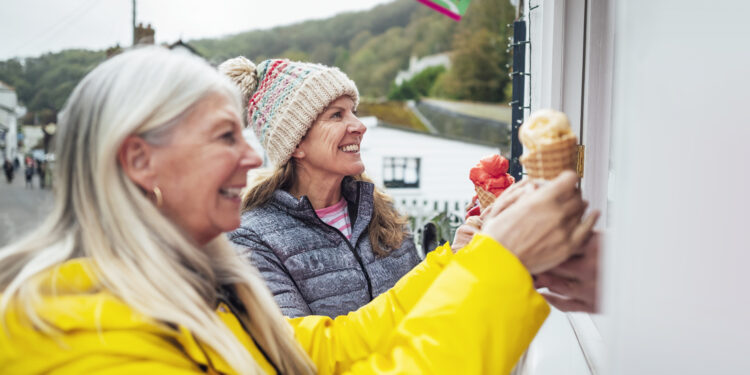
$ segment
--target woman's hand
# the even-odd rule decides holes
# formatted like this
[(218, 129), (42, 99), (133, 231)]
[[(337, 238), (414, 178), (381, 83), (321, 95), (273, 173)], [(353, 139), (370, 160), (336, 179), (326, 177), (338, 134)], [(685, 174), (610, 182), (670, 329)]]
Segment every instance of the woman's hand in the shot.
[(524, 179), (519, 182), (513, 184), (500, 195), (491, 206), (482, 211), (480, 218), (484, 221), (486, 217), (495, 216), (509, 207), (523, 197), (536, 190), (537, 188), (535, 184), (529, 179)]
[(484, 216), (483, 232), (492, 237), (515, 254), (530, 273), (535, 274), (546, 271), (560, 264), (580, 249), (582, 244), (596, 221), (598, 215), (591, 215), (584, 223), (580, 221), (587, 205), (581, 198), (580, 192), (576, 187), (577, 179), (576, 174), (566, 170), (555, 179), (534, 191), (524, 195), (523, 199), (517, 198), (515, 203), (501, 206), (501, 202), (492, 206)]
[(472, 216), (467, 219), (465, 224), (458, 227), (453, 240), (451, 243), (451, 248), (454, 254), (455, 253), (468, 244), (473, 238), (474, 234), (478, 233), (481, 227), (481, 220), (476, 216)]
[(601, 245), (601, 233), (593, 232), (582, 246), (581, 254), (574, 256), (558, 266), (541, 274), (537, 275), (535, 283), (536, 288), (546, 287), (553, 293), (542, 293), (549, 303), (562, 311), (579, 311), (593, 313), (598, 312), (598, 286), (597, 282), (599, 250)]
[(536, 190), (535, 184), (531, 183), (529, 179), (525, 179), (518, 183), (513, 184), (497, 198), (489, 208), (482, 212), (481, 216), (471, 216), (466, 219), (465, 223), (458, 228), (455, 234), (453, 242), (451, 242), (451, 250), (455, 253), (468, 244), (476, 233), (482, 229), (483, 223), (485, 217), (494, 216), (501, 212), (527, 194)]

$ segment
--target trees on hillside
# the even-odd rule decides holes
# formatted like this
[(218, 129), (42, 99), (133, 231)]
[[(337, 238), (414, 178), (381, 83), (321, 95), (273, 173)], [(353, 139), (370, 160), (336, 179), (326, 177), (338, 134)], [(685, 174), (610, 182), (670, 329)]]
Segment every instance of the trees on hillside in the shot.
[[(454, 99), (479, 101), (500, 102), (508, 99), (507, 88), (510, 82), (505, 65), (510, 62), (506, 47), (506, 42), (511, 30), (505, 26), (513, 21), (514, 9), (506, 0), (473, 0), (464, 18), (457, 23), (425, 8), (415, 12), (411, 21), (399, 36), (409, 43), (408, 51), (409, 55), (423, 56), (450, 50), (452, 57), (452, 68), (441, 75), (427, 75), (432, 79), (430, 95)], [(400, 59), (399, 70), (406, 66), (406, 56), (394, 56), (379, 54), (375, 51), (383, 49), (382, 44), (399, 43), (387, 38), (371, 37), (371, 41), (361, 47), (357, 53), (359, 60), (350, 62), (346, 67), (349, 74), (356, 75), (355, 69), (368, 65), (361, 61), (369, 58)], [(362, 80), (355, 79), (357, 83), (366, 87), (362, 90), (366, 95), (381, 96), (386, 84), (379, 83), (383, 76), (373, 77), (362, 74)], [(412, 98), (426, 95), (413, 87), (407, 82), (400, 86), (390, 87), (389, 98)], [(398, 69), (387, 72), (381, 71), (381, 75), (390, 75), (391, 83)], [(401, 51), (390, 46), (386, 50), (396, 52)]]
[(28, 108), (26, 123), (35, 118), (41, 123), (55, 122), (57, 113), (62, 107), (75, 86), (86, 74), (105, 58), (104, 51), (95, 52), (84, 50), (68, 50), (57, 53), (52, 53), (33, 58), (28, 58), (22, 63), (16, 59), (0, 62), (0, 80), (8, 83), (15, 88), (20, 102)]
[(363, 96), (381, 97), (386, 95), (397, 72), (407, 67), (410, 55), (422, 56), (450, 50), (457, 23), (411, 0), (397, 0), (368, 11), (344, 13), (325, 20), (308, 21), (293, 25), (266, 30), (243, 33), (218, 40), (200, 40), (191, 42), (201, 53), (215, 63), (241, 54), (256, 62), (273, 57), (283, 57), (338, 66), (356, 81)]
[(432, 95), (432, 91), (437, 78), (447, 70), (442, 66), (432, 66), (434, 67), (429, 67), (417, 74), (409, 80), (404, 82), (400, 85), (393, 84), (388, 94), (388, 99), (393, 100), (404, 100), (417, 99), (431, 95)]
[[(251, 31), (219, 39), (207, 39), (191, 41), (201, 54), (208, 57), (214, 64), (242, 54), (254, 61), (259, 61), (267, 58), (284, 57), (284, 51), (300, 51), (306, 53), (310, 59), (316, 58), (315, 62), (332, 65), (337, 58), (345, 65), (346, 61), (342, 61), (343, 55), (339, 49), (341, 47), (349, 49), (351, 40), (365, 31), (371, 35), (380, 35), (394, 27), (405, 27), (409, 22), (413, 13), (421, 6), (413, 0), (398, 0), (391, 3), (381, 5), (367, 11), (343, 13), (327, 19), (308, 21), (286, 26), (276, 27), (272, 29)], [(349, 55), (353, 55), (355, 51), (351, 50)], [(329, 51), (334, 49), (335, 53)]]
[(500, 0), (473, 0), (453, 39), (453, 64), (451, 70), (447, 73), (442, 83), (447, 95), (460, 99), (496, 102), (506, 100), (504, 87), (509, 84), (508, 69), (504, 67), (509, 62), (509, 56), (506, 50), (507, 39), (511, 31), (506, 25), (512, 22), (515, 10), (508, 1)]
[(505, 47), (500, 36), (492, 33), (486, 29), (480, 29), (474, 32), (462, 31), (457, 34), (454, 40), (455, 47), (450, 71), (440, 81), (440, 87), (435, 90), (440, 95), (457, 99), (498, 102), (505, 99), (503, 89), (509, 81), (506, 70), (503, 65), (507, 63), (507, 57), (504, 52)]
[[(429, 94), (451, 98), (484, 101), (502, 101), (507, 99), (503, 92), (509, 81), (505, 64), (509, 62), (505, 49), (510, 30), (505, 26), (512, 21), (514, 10), (507, 0), (472, 0), (466, 15), (460, 22), (456, 22), (412, 0), (397, 0), (366, 11), (345, 13), (325, 20), (314, 20), (268, 30), (247, 32), (219, 39), (206, 39), (189, 42), (207, 59), (216, 64), (234, 56), (243, 55), (256, 62), (273, 57), (283, 57), (338, 66), (356, 81), (363, 96), (382, 97), (388, 95), (397, 72), (406, 68), (411, 55), (420, 57), (452, 50), (453, 64), (452, 69), (439, 74), (429, 73), (427, 82), (409, 94), (410, 87), (398, 96), (425, 95), (424, 87), (430, 86)], [(42, 123), (53, 121), (73, 88), (84, 75), (105, 58), (105, 51), (67, 50), (21, 61), (14, 59), (0, 62), (0, 79), (15, 88), (22, 103), (28, 108), (29, 117), (35, 116)]]

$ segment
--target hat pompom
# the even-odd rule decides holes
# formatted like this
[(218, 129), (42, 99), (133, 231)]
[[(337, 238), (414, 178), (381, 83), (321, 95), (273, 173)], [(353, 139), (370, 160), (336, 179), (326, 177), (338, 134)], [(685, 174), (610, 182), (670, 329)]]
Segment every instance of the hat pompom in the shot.
[(256, 66), (252, 61), (242, 56), (240, 56), (224, 61), (218, 68), (219, 72), (229, 77), (239, 88), (246, 100), (251, 96), (258, 86), (258, 82)]

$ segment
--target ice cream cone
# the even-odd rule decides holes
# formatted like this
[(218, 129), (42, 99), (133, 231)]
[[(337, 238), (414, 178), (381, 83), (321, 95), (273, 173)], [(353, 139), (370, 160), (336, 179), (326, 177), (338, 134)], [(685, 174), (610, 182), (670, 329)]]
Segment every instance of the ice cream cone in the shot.
[(520, 160), (525, 170), (528, 177), (548, 180), (554, 178), (564, 170), (575, 170), (577, 161), (577, 138), (571, 134), (551, 143), (539, 144), (537, 150), (528, 153), (521, 156)]
[(495, 201), (496, 197), (495, 195), (481, 187), (475, 185), (475, 188), (480, 206), (480, 210), (484, 210), (487, 206), (488, 207)]

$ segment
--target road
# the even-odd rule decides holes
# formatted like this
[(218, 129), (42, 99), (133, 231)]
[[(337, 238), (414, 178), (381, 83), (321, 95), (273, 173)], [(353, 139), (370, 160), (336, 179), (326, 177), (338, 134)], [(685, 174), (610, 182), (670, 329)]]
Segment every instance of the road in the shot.
[(25, 188), (23, 171), (21, 167), (11, 184), (7, 184), (3, 173), (0, 179), (0, 247), (7, 244), (38, 226), (41, 221), (50, 211), (52, 207), (53, 197), (50, 189), (39, 189), (38, 176), (34, 175), (33, 188)]

